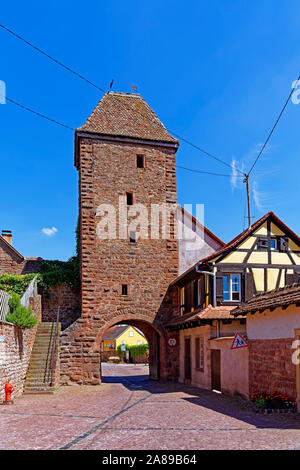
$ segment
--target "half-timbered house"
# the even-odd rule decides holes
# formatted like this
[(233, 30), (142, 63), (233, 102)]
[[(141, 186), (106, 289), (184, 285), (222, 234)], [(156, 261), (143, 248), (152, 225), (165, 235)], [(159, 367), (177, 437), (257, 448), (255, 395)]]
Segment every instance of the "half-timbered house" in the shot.
[(248, 391), (248, 351), (246, 347), (237, 352), (230, 349), (233, 338), (236, 332), (246, 336), (246, 324), (245, 317), (232, 315), (231, 310), (254, 295), (288, 285), (300, 279), (300, 238), (273, 213), (269, 212), (223, 247), (214, 253), (202, 259), (175, 280), (171, 286), (178, 300), (174, 306), (172, 318), (166, 324), (170, 334), (178, 333), (180, 346), (179, 361), (179, 381), (231, 393), (238, 393), (247, 397)]

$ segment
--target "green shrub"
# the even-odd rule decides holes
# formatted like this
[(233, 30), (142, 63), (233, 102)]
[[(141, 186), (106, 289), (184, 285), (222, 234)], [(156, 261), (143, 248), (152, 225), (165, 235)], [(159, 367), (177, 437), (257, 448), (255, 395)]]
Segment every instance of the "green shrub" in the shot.
[(14, 324), (18, 326), (22, 329), (34, 327), (37, 323), (37, 318), (32, 315), (32, 311), (31, 307), (27, 308), (21, 304), (20, 297), (18, 294), (13, 293), (9, 300), (9, 313), (6, 317), (6, 321)]
[(146, 342), (146, 344), (136, 345), (129, 346), (128, 348), (130, 352), (132, 358), (135, 359), (145, 356), (148, 352), (149, 350), (149, 346)]
[(15, 309), (21, 305), (21, 303), (20, 296), (18, 294), (14, 293), (12, 293), (8, 303), (10, 312), (12, 313)]

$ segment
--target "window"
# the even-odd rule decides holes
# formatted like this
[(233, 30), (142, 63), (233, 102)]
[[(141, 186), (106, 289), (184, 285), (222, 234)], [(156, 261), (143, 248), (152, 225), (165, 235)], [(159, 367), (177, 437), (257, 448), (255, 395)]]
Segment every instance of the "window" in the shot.
[(241, 289), (240, 274), (228, 274), (223, 276), (223, 300), (226, 301), (240, 301), (241, 299)]
[(185, 291), (183, 286), (181, 289), (180, 287), (180, 315), (183, 315), (185, 312)]
[(122, 284), (121, 290), (121, 294), (124, 296), (127, 296), (128, 294), (128, 285), (126, 284)]
[(130, 243), (134, 244), (135, 242), (136, 244), (136, 233), (134, 231), (130, 231), (129, 236)]
[(197, 337), (195, 340), (195, 346), (196, 352), (195, 350), (196, 358), (196, 369), (203, 370), (204, 368), (204, 342), (203, 337)]
[(136, 154), (136, 164), (137, 168), (145, 168), (145, 156), (143, 155), (138, 154), (137, 156)]
[(270, 240), (270, 249), (273, 250), (277, 250), (277, 239), (273, 237)]
[(142, 343), (141, 339), (140, 341), (139, 339), (137, 342), (138, 345), (141, 345)]
[(134, 335), (133, 331), (129, 331), (129, 336), (131, 337), (135, 336)]
[(126, 341), (124, 339), (122, 342), (123, 345), (126, 345)]
[(197, 279), (193, 284), (193, 307), (196, 308), (199, 304), (199, 284)]
[(129, 192), (126, 192), (126, 203), (128, 206), (133, 205), (133, 193)]

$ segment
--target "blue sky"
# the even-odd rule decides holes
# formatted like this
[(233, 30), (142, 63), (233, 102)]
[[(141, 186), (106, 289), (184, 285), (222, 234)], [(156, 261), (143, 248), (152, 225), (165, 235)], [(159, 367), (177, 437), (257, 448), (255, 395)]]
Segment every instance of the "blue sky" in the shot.
[[(106, 90), (114, 77), (114, 91), (131, 92), (130, 83), (134, 83), (142, 95), (167, 127), (230, 163), (236, 161), (239, 167), (248, 170), (274, 122), (300, 70), (300, 4), (296, 1), (195, 1), (115, 1), (105, 2), (51, 1), (45, 3), (34, 1), (1, 4), (1, 22)], [(8, 104), (0, 105), (1, 175), (0, 229), (12, 229), (14, 246), (25, 256), (66, 259), (75, 253), (74, 233), (78, 212), (77, 173), (73, 165), (73, 133)], [(4, 31), (0, 30), (1, 58), (0, 79), (6, 83), (8, 97), (73, 127), (81, 126), (101, 97), (101, 93), (56, 65)], [(299, 209), (299, 120), (300, 106), (290, 102), (269, 146), (253, 172), (250, 179), (252, 212), (256, 219), (271, 209), (299, 235), (300, 230)], [(230, 178), (195, 174), (178, 169), (178, 199), (181, 204), (205, 203), (205, 225), (227, 242), (243, 229), (245, 222), (245, 188)], [(230, 174), (231, 170), (182, 142), (177, 155), (177, 165)], [(42, 228), (58, 230), (51, 235), (42, 233)]]

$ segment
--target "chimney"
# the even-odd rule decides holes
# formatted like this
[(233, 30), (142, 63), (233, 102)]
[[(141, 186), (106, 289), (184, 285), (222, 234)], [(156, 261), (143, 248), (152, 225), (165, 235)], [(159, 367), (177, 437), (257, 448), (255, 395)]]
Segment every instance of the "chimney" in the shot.
[(2, 235), (1, 233), (2, 238), (4, 238), (7, 242), (11, 244), (12, 242), (12, 232), (9, 230), (2, 230)]

